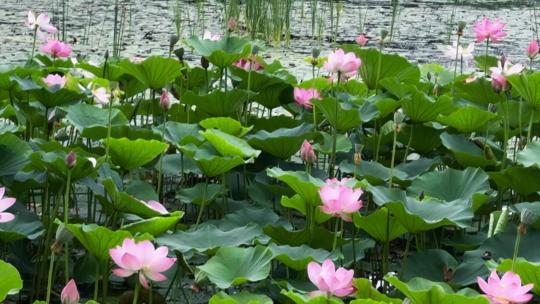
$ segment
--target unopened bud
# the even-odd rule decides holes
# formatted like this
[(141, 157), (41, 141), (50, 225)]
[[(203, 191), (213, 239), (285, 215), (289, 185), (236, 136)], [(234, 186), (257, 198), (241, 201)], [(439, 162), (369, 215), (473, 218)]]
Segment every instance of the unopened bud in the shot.
[(316, 48), (313, 48), (312, 51), (312, 57), (314, 58), (318, 58), (320, 55), (320, 51), (321, 53), (320, 49)]
[(174, 54), (176, 55), (179, 60), (180, 61), (182, 62), (184, 58), (184, 48), (180, 48), (175, 50), (174, 49)]
[(381, 33), (381, 37), (380, 42), (382, 45), (387, 37), (388, 37), (389, 33), (387, 30), (382, 30)]
[(203, 56), (202, 58), (201, 56), (201, 65), (205, 70), (209, 68), (209, 62), (207, 58)]
[(234, 17), (230, 17), (228, 21), (227, 22), (227, 29), (232, 32), (233, 31), (236, 29), (237, 23), (235, 18)]
[(171, 50), (173, 49), (175, 44), (179, 41), (179, 37), (178, 36), (173, 34), (173, 35), (170, 36), (169, 41), (169, 46)]
[(77, 158), (76, 154), (74, 151), (70, 151), (65, 158), (65, 163), (67, 166), (67, 167), (71, 169), (72, 168), (76, 166)]
[(466, 23), (464, 21), (460, 21), (459, 23), (458, 21), (457, 34), (457, 35), (462, 36), (463, 34), (463, 32), (466, 26)]
[(109, 52), (110, 51), (106, 50), (104, 56), (105, 61), (107, 61), (109, 57)]
[(166, 111), (170, 109), (171, 103), (169, 93), (166, 89), (163, 89), (161, 94), (160, 97), (160, 107), (164, 110), (162, 111)]

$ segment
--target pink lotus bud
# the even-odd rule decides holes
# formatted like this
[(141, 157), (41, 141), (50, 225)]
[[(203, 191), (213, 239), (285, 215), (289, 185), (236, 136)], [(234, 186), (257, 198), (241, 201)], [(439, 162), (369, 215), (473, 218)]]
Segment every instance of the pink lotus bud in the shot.
[(71, 169), (71, 168), (75, 167), (77, 161), (77, 157), (75, 152), (74, 151), (70, 151), (66, 157), (65, 160), (66, 165)]
[(304, 140), (300, 150), (300, 155), (303, 161), (310, 164), (316, 161), (316, 155), (312, 146), (307, 140)]
[(227, 29), (230, 31), (234, 31), (236, 29), (237, 23), (235, 18), (234, 17), (230, 17), (227, 23)]
[(78, 304), (80, 300), (80, 296), (75, 282), (72, 278), (65, 286), (62, 291), (61, 294), (61, 303), (64, 304)]
[(364, 34), (360, 34), (356, 39), (357, 44), (361, 46), (365, 46), (367, 44), (368, 40), (368, 39)]
[(538, 55), (540, 51), (540, 47), (538, 42), (536, 40), (532, 40), (529, 44), (527, 50), (528, 57), (532, 60), (533, 59)]
[(171, 105), (171, 101), (170, 99), (169, 92), (165, 89), (163, 89), (160, 98), (160, 104), (161, 108), (165, 111), (169, 110)]

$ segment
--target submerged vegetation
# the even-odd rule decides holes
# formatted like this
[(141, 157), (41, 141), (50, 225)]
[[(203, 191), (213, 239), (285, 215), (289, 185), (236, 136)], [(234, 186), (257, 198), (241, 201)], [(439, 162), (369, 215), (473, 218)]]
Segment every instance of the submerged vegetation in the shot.
[[(504, 44), (508, 36), (505, 20), (483, 17), (471, 25), (449, 18), (451, 44), (439, 47), (452, 65), (447, 67), (435, 62), (420, 65), (386, 49), (396, 37), (395, 25), (399, 22), (399, 1), (394, 1), (391, 25), (374, 38), (362, 33), (369, 12), (359, 12), (360, 33), (353, 43), (339, 43), (338, 36), (344, 1), (330, 0), (332, 49), (314, 48), (308, 58), (295, 64), (308, 66), (311, 73), (301, 82), (281, 62), (265, 60), (266, 47), (290, 41), (293, 1), (224, 1), (224, 30), (218, 34), (206, 30), (204, 14), (197, 14), (197, 29), (183, 40), (182, 1), (175, 1), (175, 34), (171, 35), (166, 56), (122, 58), (123, 34), (130, 17), (124, 1), (115, 1), (114, 41), (101, 63), (73, 56), (73, 46), (63, 37), (69, 32), (66, 9), (58, 28), (46, 13), (27, 13), (28, 58), (24, 64), (1, 66), (0, 82), (0, 301), (22, 303), (297, 303), (369, 304), (378, 303), (534, 303), (540, 299), (540, 253), (536, 245), (540, 232), (540, 72), (534, 69), (540, 50), (538, 40), (532, 39), (520, 58), (494, 56), (492, 46)], [(315, 38), (321, 13), (311, 9), (311, 35)], [(301, 6), (319, 7), (319, 0), (309, 0)], [(199, 58), (195, 65), (186, 61), (187, 55)], [(466, 31), (475, 37), (474, 42), (464, 39)], [(197, 10), (204, 10), (204, 1), (197, 1)]]

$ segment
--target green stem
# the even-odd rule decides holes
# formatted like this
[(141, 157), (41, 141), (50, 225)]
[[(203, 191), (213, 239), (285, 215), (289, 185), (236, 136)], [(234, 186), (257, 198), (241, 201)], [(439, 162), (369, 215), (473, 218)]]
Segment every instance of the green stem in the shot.
[(532, 129), (534, 114), (534, 108), (532, 108), (531, 111), (529, 123), (528, 127), (527, 136), (527, 142), (528, 144), (531, 140)]
[[(160, 201), (163, 199), (162, 190), (163, 168), (163, 158), (165, 154), (165, 151), (162, 151), (160, 157), (159, 164), (158, 181), (157, 190)], [(164, 109), (163, 114), (163, 119), (161, 131), (161, 138), (162, 142), (165, 142), (164, 136), (165, 134), (165, 126), (167, 118), (167, 113)]]
[[(64, 198), (64, 223), (67, 227), (68, 224), (69, 218), (69, 199), (70, 195), (71, 179), (71, 169), (68, 169), (67, 173), (67, 177), (66, 188)], [(70, 252), (69, 247), (67, 241), (64, 245), (65, 249), (65, 261), (64, 259), (65, 267), (65, 283), (67, 284), (69, 280), (69, 258)]]
[(489, 48), (489, 37), (486, 41), (485, 57), (485, 61), (486, 61), (484, 64), (485, 66), (484, 67), (485, 77), (489, 76), (488, 75), (488, 71), (487, 73), (488, 69), (487, 60), (488, 56)]
[[(332, 131), (333, 131), (332, 137), (333, 137), (331, 158), (329, 168), (329, 176), (331, 177), (335, 177), (335, 166), (336, 160), (337, 138), (337, 128), (338, 127), (334, 126)], [(339, 87), (340, 82), (341, 74), (339, 71), (337, 75), (338, 77), (336, 86), (334, 89), (334, 96), (337, 97), (337, 90)], [(339, 102), (337, 98), (335, 100), (335, 117), (336, 123), (338, 120), (338, 112)]]
[(515, 265), (518, 255), (521, 238), (521, 234), (519, 229), (518, 227), (517, 232), (516, 239), (514, 249), (512, 261), (512, 266), (511, 271), (515, 272)]
[(107, 137), (106, 148), (105, 161), (108, 162), (109, 160), (109, 148), (110, 144), (109, 143), (111, 135), (111, 128), (112, 110), (112, 100), (109, 101), (108, 114), (108, 122)]
[(198, 228), (197, 227), (200, 222), (202, 218), (203, 213), (206, 202), (206, 196), (208, 184), (208, 179), (206, 179), (205, 184), (205, 186), (203, 194), (203, 198), (201, 206), (199, 210), (199, 211), (195, 225), (195, 228)]
[(341, 232), (338, 233), (339, 227), (342, 220), (341, 218), (336, 218), (335, 222), (334, 235), (332, 250), (332, 253), (336, 248), (337, 244), (338, 234), (341, 235)]
[(457, 69), (458, 63), (459, 53), (460, 41), (461, 35), (458, 34), (457, 37), (456, 54), (455, 58), (455, 62), (453, 78), (452, 89), (452, 94), (454, 100), (455, 98), (455, 85), (457, 73)]
[(99, 286), (99, 279), (100, 269), (100, 265), (99, 261), (96, 261), (96, 269), (94, 283), (94, 289), (93, 300), (97, 302), (98, 298)]
[(34, 56), (36, 42), (37, 36), (37, 29), (38, 31), (37, 25), (35, 29), (34, 28), (33, 38), (33, 42), (32, 46), (31, 55), (28, 62), (30, 63), (32, 60)]
[(46, 303), (48, 304), (50, 303), (50, 299), (53, 282), (53, 276), (54, 262), (55, 256), (54, 251), (51, 251), (50, 261), (48, 275), (48, 283), (47, 288)]
[(506, 167), (508, 151), (509, 129), (509, 113), (508, 100), (506, 97), (505, 103), (505, 107), (504, 128), (504, 132), (503, 155), (502, 166), (503, 170)]
[(149, 304), (153, 304), (153, 294), (152, 287), (152, 283), (150, 280), (149, 285), (149, 293), (148, 302)]
[(394, 126), (393, 137), (392, 154), (391, 159), (391, 163), (389, 184), (389, 188), (392, 188), (392, 184), (394, 171), (394, 167), (396, 150), (397, 138), (397, 125)]
[(140, 284), (138, 280), (136, 280), (134, 292), (133, 300), (132, 304), (137, 304), (138, 302), (140, 288)]

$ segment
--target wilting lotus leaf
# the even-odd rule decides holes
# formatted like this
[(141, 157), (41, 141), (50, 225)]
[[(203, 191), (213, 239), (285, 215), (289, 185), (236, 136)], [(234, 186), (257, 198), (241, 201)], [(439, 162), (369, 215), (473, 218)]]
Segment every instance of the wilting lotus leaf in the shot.
[(210, 177), (218, 176), (240, 165), (245, 163), (241, 157), (237, 156), (220, 156), (213, 146), (207, 143), (206, 143), (198, 147), (192, 144), (179, 147), (186, 155), (193, 159), (201, 171), (206, 175)]
[(394, 176), (394, 179), (403, 180), (407, 180), (407, 174), (399, 169), (394, 168), (394, 171), (388, 168), (377, 162), (371, 161), (363, 161), (357, 166), (349, 160), (345, 160), (341, 162), (339, 167), (342, 172), (353, 174), (359, 178), (365, 178), (369, 182), (373, 184), (379, 184), (390, 179), (391, 176)]
[(417, 90), (415, 90), (412, 95), (405, 97), (402, 101), (401, 105), (404, 112), (411, 120), (412, 122), (421, 123), (435, 121), (440, 114), (448, 114), (452, 112), (454, 108), (451, 97), (445, 96), (441, 96), (436, 100), (422, 92)]
[(170, 248), (184, 253), (193, 250), (200, 252), (204, 252), (223, 247), (232, 247), (252, 244), (253, 240), (262, 235), (262, 233), (257, 225), (251, 224), (245, 225), (247, 226), (236, 227), (230, 230), (222, 230), (213, 225), (206, 224), (194, 230), (184, 231), (178, 231), (174, 233), (161, 236), (156, 240), (159, 244), (168, 246)]
[(360, 115), (360, 110), (355, 106), (351, 104), (338, 101), (332, 98), (326, 98), (322, 100), (313, 100), (312, 102), (317, 109), (317, 110), (321, 111), (330, 124), (340, 132), (345, 132), (352, 128), (358, 127), (362, 122)]
[(377, 81), (382, 79), (395, 77), (401, 82), (412, 84), (418, 83), (420, 79), (420, 71), (418, 67), (410, 62), (405, 58), (396, 54), (382, 54), (376, 49), (371, 48), (367, 49), (354, 45), (343, 45), (344, 51), (352, 51), (362, 60), (362, 64), (360, 67), (360, 75), (363, 81), (371, 90), (376, 89)]
[(248, 101), (248, 92), (240, 89), (234, 89), (227, 91), (222, 91), (216, 90), (206, 95), (197, 95), (191, 91), (187, 91), (182, 97), (182, 102), (183, 102), (189, 105), (194, 105), (197, 107), (197, 111), (201, 111), (211, 116), (218, 117), (227, 117), (238, 118), (243, 104)]
[(534, 286), (532, 290), (536, 295), (540, 295), (540, 263), (533, 263), (526, 260), (522, 258), (518, 258), (513, 266), (513, 259), (508, 259), (502, 260), (497, 268), (497, 270), (502, 272), (511, 271), (519, 275), (521, 279), (522, 285), (532, 283)]
[(487, 123), (497, 117), (496, 115), (490, 112), (482, 110), (475, 107), (469, 106), (467, 107), (463, 107), (452, 113), (447, 116), (440, 116), (438, 121), (446, 125), (456, 129), (463, 133), (467, 133), (479, 130), (479, 129), (484, 128)]
[(455, 293), (448, 284), (438, 282), (434, 282), (421, 278), (415, 278), (406, 283), (402, 282), (395, 276), (386, 275), (384, 279), (395, 287), (409, 299), (411, 304), (424, 304), (428, 303), (449, 304), (457, 303), (470, 304), (489, 304), (487, 298), (482, 295), (475, 295), (470, 294), (472, 291), (465, 290), (462, 292)]
[(215, 256), (209, 259), (204, 265), (198, 266), (198, 270), (204, 274), (212, 283), (216, 284), (218, 288), (225, 289), (233, 286), (237, 286), (249, 282), (255, 282), (263, 280), (270, 274), (271, 262), (273, 255), (269, 248), (261, 246), (255, 247), (243, 248), (223, 247), (218, 250)]
[(227, 156), (247, 158), (257, 157), (260, 153), (260, 151), (254, 149), (244, 140), (221, 131), (216, 129), (209, 129), (203, 132), (200, 132), (205, 139), (212, 144), (217, 151), (223, 156)]
[(350, 304), (354, 303), (357, 304), (380, 303), (402, 303), (402, 300), (398, 299), (394, 299), (389, 297), (384, 294), (380, 293), (377, 289), (373, 287), (372, 283), (369, 279), (363, 278), (353, 278), (353, 284), (356, 289), (354, 296), (357, 299), (370, 300), (374, 302), (360, 302), (363, 300), (356, 300), (351, 302)]
[(498, 93), (494, 90), (492, 85), (490, 81), (482, 77), (475, 80), (471, 82), (466, 82), (464, 77), (456, 80), (455, 89), (456, 87), (456, 95), (468, 101), (481, 105), (487, 105), (490, 103), (495, 104), (500, 102), (504, 100), (504, 96)]
[[(92, 135), (92, 139), (106, 138), (108, 121), (108, 109), (103, 109), (87, 104), (78, 104), (63, 108), (62, 109), (67, 113), (66, 118), (78, 131), (82, 133), (83, 137), (87, 137), (97, 130), (100, 131), (101, 136), (96, 137)], [(111, 126), (124, 126), (128, 125), (128, 120), (120, 110), (113, 108), (111, 114)]]
[(156, 90), (166, 87), (170, 83), (180, 75), (180, 65), (179, 60), (157, 56), (152, 56), (145, 59), (142, 63), (138, 64), (133, 63), (128, 60), (123, 60), (120, 64), (121, 69), (126, 73), (133, 76), (147, 87)]
[(275, 168), (267, 169), (268, 176), (275, 178), (287, 184), (291, 188), (305, 200), (315, 206), (320, 204), (319, 189), (324, 183), (322, 180), (313, 177), (309, 175), (304, 172), (300, 172), (284, 171), (277, 167)]
[(119, 229), (129, 231), (132, 235), (148, 233), (156, 237), (157, 237), (174, 228), (179, 220), (180, 220), (185, 213), (182, 211), (177, 211), (172, 213), (168, 216), (155, 217), (138, 221), (124, 226)]
[(111, 209), (115, 211), (134, 214), (144, 218), (158, 217), (163, 215), (157, 211), (151, 208), (145, 203), (125, 192), (118, 191), (112, 179), (109, 178), (103, 181), (103, 186), (105, 187), (109, 200), (104, 197), (101, 201), (104, 205), (106, 209)]
[(257, 294), (253, 294), (246, 291), (242, 291), (242, 292), (231, 295), (229, 295), (224, 292), (220, 292), (216, 294), (209, 299), (209, 304), (271, 304), (273, 303), (272, 299), (265, 295)]
[(525, 167), (532, 167), (530, 166), (540, 167), (540, 143), (538, 142), (531, 142), (526, 145), (526, 146), (522, 151), (518, 152), (517, 157), (517, 162)]
[(303, 141), (306, 139), (311, 139), (313, 136), (312, 129), (312, 125), (306, 124), (305, 123), (297, 127), (291, 129), (281, 128), (271, 132), (269, 132), (262, 130), (248, 137), (248, 143), (254, 147), (263, 150), (263, 151), (279, 158), (286, 159), (293, 155), (299, 151)]
[(200, 205), (204, 202), (206, 204), (215, 200), (215, 199), (220, 193), (223, 189), (223, 186), (218, 184), (211, 184), (199, 183), (194, 186), (190, 188), (186, 188), (180, 189), (176, 191), (176, 198), (182, 202), (188, 204), (192, 203)]
[[(202, 136), (199, 133), (200, 129), (198, 125), (194, 124), (189, 124), (176, 122), (172, 121), (165, 122), (164, 139), (172, 145), (184, 145), (189, 143), (193, 143), (197, 144), (202, 142), (203, 140)], [(163, 125), (160, 125), (153, 128), (154, 132), (161, 135), (163, 130)]]
[(540, 190), (540, 169), (536, 167), (520, 167), (516, 166), (505, 169), (501, 171), (488, 172), (490, 177), (501, 190), (511, 188), (520, 195), (530, 195)]
[(306, 294), (302, 294), (296, 293), (292, 291), (288, 291), (282, 290), (281, 294), (285, 295), (288, 298), (293, 301), (294, 304), (343, 304), (344, 302), (338, 298), (332, 297), (330, 298), (325, 296), (321, 296), (313, 297)]
[(508, 80), (512, 86), (512, 88), (516, 90), (521, 97), (525, 100), (536, 110), (540, 110), (540, 73), (536, 72), (535, 73), (529, 74), (524, 73), (519, 75), (512, 75), (508, 77)]
[(4, 301), (8, 295), (12, 294), (16, 294), (23, 286), (23, 282), (19, 273), (17, 269), (12, 265), (4, 261), (0, 260), (0, 272), (2, 275), (2, 284), (0, 284), (0, 301)]
[(220, 68), (225, 68), (229, 66), (233, 63), (244, 57), (250, 53), (251, 46), (249, 41), (241, 38), (227, 35), (227, 36), (217, 41), (202, 39), (196, 36), (185, 39), (185, 43), (192, 48), (193, 48), (196, 53), (207, 58), (208, 61)]
[(275, 258), (292, 269), (297, 271), (301, 271), (305, 270), (309, 262), (314, 261), (321, 263), (328, 258), (333, 259), (335, 255), (323, 249), (314, 249), (306, 245), (303, 245), (295, 247), (287, 246), (288, 245), (280, 246), (273, 243), (268, 246), (273, 253)]
[[(477, 167), (484, 168), (490, 166), (495, 166), (498, 162), (493, 154), (488, 152), (491, 148), (488, 143), (489, 150), (484, 151), (462, 134), (451, 134), (445, 132), (440, 135), (443, 145), (452, 152), (459, 164), (465, 167)], [(485, 157), (490, 157), (489, 159)]]
[(0, 135), (0, 163), (2, 164), (0, 168), (0, 177), (3, 177), (17, 174), (29, 161), (29, 155), (31, 154), (32, 150), (28, 143), (20, 139), (16, 136), (10, 133)]
[(408, 190), (416, 194), (424, 193), (429, 196), (439, 198), (448, 202), (459, 199), (468, 200), (472, 199), (473, 195), (477, 193), (485, 193), (491, 190), (488, 180), (489, 176), (482, 170), (478, 168), (467, 168), (462, 171), (449, 168), (443, 171), (435, 171), (426, 173), (414, 180)]
[(240, 122), (234, 119), (227, 117), (211, 117), (213, 118), (208, 118), (201, 121), (199, 123), (202, 127), (206, 129), (210, 129), (214, 128), (222, 131), (233, 136), (239, 137), (243, 137), (245, 135), (250, 132), (253, 126), (247, 127), (243, 127)]
[(376, 240), (385, 243), (393, 240), (407, 232), (406, 228), (402, 226), (394, 215), (389, 212), (388, 208), (383, 207), (366, 216), (353, 216), (353, 221), (355, 226), (363, 230)]
[(66, 227), (84, 247), (87, 251), (100, 261), (107, 261), (109, 258), (109, 250), (121, 244), (124, 239), (133, 237), (128, 231), (122, 230), (118, 230), (112, 231), (105, 227), (92, 224), (88, 225), (84, 224), (68, 224)]
[(34, 213), (27, 210), (22, 204), (17, 203), (7, 210), (9, 212), (15, 215), (15, 219), (11, 221), (3, 223), (0, 223), (0, 240), (4, 242), (10, 242), (25, 239), (34, 240), (40, 236), (41, 236), (44, 231), (40, 218)]
[(167, 149), (168, 145), (162, 142), (154, 140), (146, 140), (140, 139), (134, 140), (130, 140), (126, 138), (114, 139), (116, 138), (110, 138), (107, 144), (109, 145), (111, 159), (116, 164), (127, 170), (132, 170), (142, 166), (150, 162)]
[[(333, 139), (332, 135), (322, 131), (323, 139), (323, 144), (316, 144), (312, 147), (317, 151), (324, 154), (332, 154)], [(352, 143), (350, 139), (346, 135), (342, 134), (338, 134), (336, 144), (336, 152), (340, 152), (347, 153), (351, 151), (352, 147)]]

